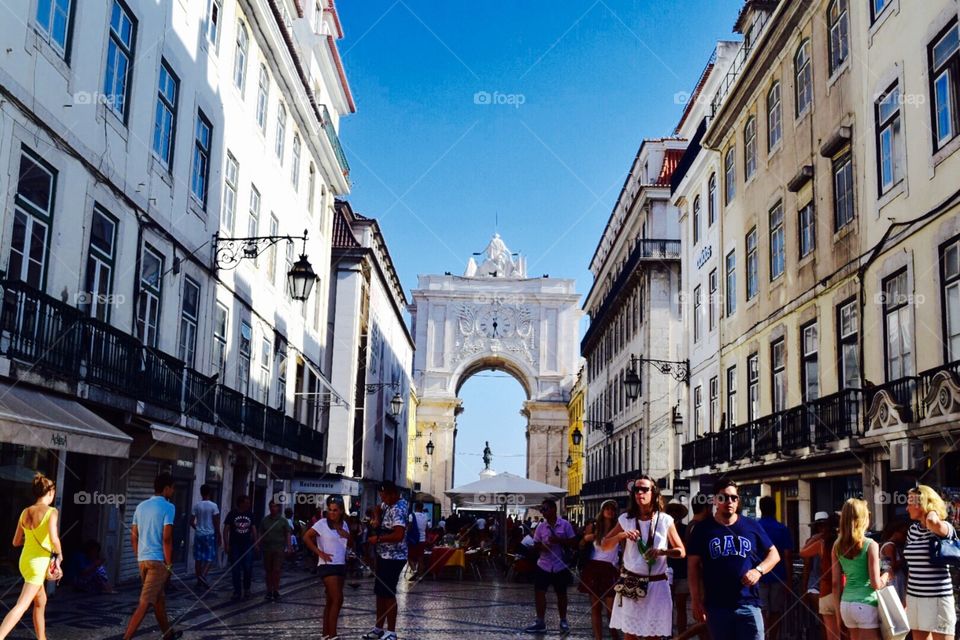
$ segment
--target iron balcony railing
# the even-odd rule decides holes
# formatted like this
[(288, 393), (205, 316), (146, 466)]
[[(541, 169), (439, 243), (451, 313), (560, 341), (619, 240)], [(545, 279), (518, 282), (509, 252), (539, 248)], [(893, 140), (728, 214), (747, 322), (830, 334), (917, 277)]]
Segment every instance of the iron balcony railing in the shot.
[(327, 106), (323, 104), (323, 127), (326, 133), (328, 139), (333, 149), (344, 176), (349, 177), (350, 169), (347, 159), (332, 121)]
[(189, 368), (185, 369), (185, 414), (204, 422), (213, 423), (215, 419), (216, 383), (214, 378), (204, 376), (195, 370)]
[(727, 71), (721, 79), (716, 91), (713, 96), (711, 103), (711, 117), (715, 117), (728, 93), (731, 91), (757, 43), (765, 29), (771, 15), (763, 11), (759, 11), (753, 25), (748, 30), (743, 41)]
[[(892, 397), (894, 403), (898, 406), (904, 422), (911, 423), (922, 420), (925, 415), (925, 409), (920, 392), (922, 388), (923, 378), (919, 376), (908, 376), (866, 389), (867, 399), (866, 405), (868, 409), (872, 406), (874, 399), (880, 392), (885, 391)], [(868, 416), (868, 421), (874, 416)]]
[(50, 372), (57, 372), (74, 379), (78, 373), (82, 315), (79, 310), (49, 296), (42, 294), (22, 282), (3, 282), (2, 309), (0, 313), (0, 351), (13, 359), (24, 361), (37, 368)]

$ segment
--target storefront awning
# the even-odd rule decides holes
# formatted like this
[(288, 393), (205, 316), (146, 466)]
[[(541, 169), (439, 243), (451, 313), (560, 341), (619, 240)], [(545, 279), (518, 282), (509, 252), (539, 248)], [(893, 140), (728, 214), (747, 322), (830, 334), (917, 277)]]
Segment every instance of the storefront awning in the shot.
[(31, 447), (61, 449), (71, 452), (121, 458), (129, 458), (131, 438), (105, 420), (75, 401), (18, 385), (0, 382), (0, 441)]
[(198, 439), (197, 435), (185, 430), (170, 425), (155, 423), (151, 423), (151, 433), (154, 441), (168, 443), (187, 448), (198, 449)]

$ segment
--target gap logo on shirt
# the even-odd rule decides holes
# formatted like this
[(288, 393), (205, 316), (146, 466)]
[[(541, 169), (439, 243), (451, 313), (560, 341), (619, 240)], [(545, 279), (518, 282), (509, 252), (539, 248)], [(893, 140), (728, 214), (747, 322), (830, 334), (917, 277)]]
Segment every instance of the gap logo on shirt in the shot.
[(739, 556), (745, 558), (749, 555), (753, 548), (752, 543), (749, 539), (741, 536), (727, 535), (721, 537), (714, 537), (709, 541), (708, 546), (711, 558), (716, 559), (722, 557)]

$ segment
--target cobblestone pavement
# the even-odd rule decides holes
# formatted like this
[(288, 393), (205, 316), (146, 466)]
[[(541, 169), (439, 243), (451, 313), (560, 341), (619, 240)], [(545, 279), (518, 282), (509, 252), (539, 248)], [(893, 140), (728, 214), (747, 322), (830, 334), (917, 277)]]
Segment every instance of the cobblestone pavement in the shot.
[[(397, 631), (401, 640), (443, 640), (455, 638), (507, 638), (560, 637), (554, 596), (548, 593), (547, 635), (541, 637), (524, 634), (521, 629), (533, 621), (533, 590), (530, 584), (505, 582), (501, 577), (489, 575), (480, 580), (465, 577), (462, 581), (453, 576), (415, 582), (401, 580), (400, 611)], [(168, 596), (168, 611), (186, 640), (245, 640), (249, 638), (271, 638), (275, 640), (319, 639), (324, 593), (320, 580), (304, 571), (286, 571), (282, 585), (282, 602), (272, 603), (263, 601), (263, 585), (256, 583), (250, 599), (231, 603), (228, 574), (216, 584), (214, 592), (199, 600), (192, 594), (193, 580), (177, 581), (178, 590)], [(47, 608), (48, 636), (53, 640), (106, 640), (119, 639), (137, 598), (136, 589), (126, 588), (116, 595), (92, 596), (62, 592), (51, 597)], [(374, 620), (373, 581), (367, 577), (357, 589), (346, 588), (344, 607), (340, 619), (340, 638), (358, 639), (371, 628)], [(568, 619), (573, 631), (565, 636), (570, 640), (591, 638), (587, 597), (571, 587)], [(18, 640), (36, 637), (28, 614), (21, 625), (10, 637)], [(159, 638), (160, 634), (150, 612), (137, 638)], [(13, 604), (7, 597), (3, 602), (7, 606)], [(255, 571), (255, 581), (263, 576)]]

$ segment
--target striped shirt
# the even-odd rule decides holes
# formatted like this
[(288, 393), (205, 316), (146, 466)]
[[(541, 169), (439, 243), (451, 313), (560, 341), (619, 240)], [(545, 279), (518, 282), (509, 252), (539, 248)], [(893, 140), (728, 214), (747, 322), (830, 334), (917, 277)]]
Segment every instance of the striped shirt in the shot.
[[(933, 597), (948, 596), (953, 594), (952, 583), (948, 567), (935, 566), (931, 562), (931, 545), (939, 536), (921, 526), (919, 522), (913, 522), (909, 528), (903, 554), (906, 560), (908, 569), (907, 594), (917, 597)], [(954, 528), (948, 524), (950, 531), (949, 535), (954, 535)]]

